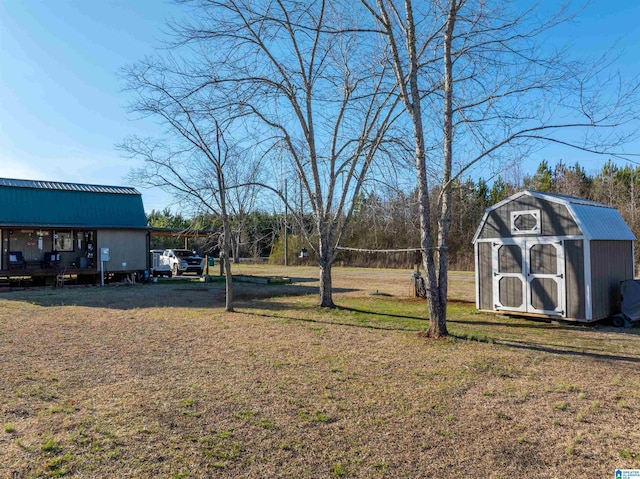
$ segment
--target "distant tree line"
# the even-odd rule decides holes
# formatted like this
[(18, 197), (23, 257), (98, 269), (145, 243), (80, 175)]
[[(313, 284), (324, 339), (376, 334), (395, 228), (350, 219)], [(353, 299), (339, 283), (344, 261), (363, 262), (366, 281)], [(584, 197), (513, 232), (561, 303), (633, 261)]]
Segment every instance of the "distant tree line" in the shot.
[[(597, 172), (590, 174), (578, 163), (571, 166), (560, 161), (553, 167), (544, 159), (533, 175), (527, 175), (518, 182), (506, 180), (499, 175), (491, 184), (482, 179), (468, 179), (454, 182), (452, 198), (453, 202), (450, 245), (450, 267), (455, 270), (473, 270), (473, 248), (471, 241), (486, 208), (523, 189), (574, 196), (603, 203), (617, 208), (636, 236), (640, 238), (640, 166), (618, 165), (610, 160)], [(352, 217), (343, 242), (344, 247), (371, 251), (366, 252), (341, 250), (338, 259), (339, 264), (350, 266), (410, 268), (421, 260), (418, 252), (372, 252), (376, 250), (385, 250), (418, 248), (420, 243), (417, 190), (406, 193), (395, 190), (383, 192), (362, 193), (358, 196)], [(269, 258), (270, 263), (279, 264), (284, 262), (284, 233), (286, 224), (288, 236), (288, 264), (314, 264), (317, 260), (305, 243), (298, 224), (286, 222), (282, 213), (257, 211), (243, 213), (243, 218), (232, 217), (231, 222), (234, 227), (233, 242), (234, 259), (237, 263), (242, 258)], [(165, 211), (152, 211), (148, 216), (149, 225), (159, 227), (187, 230), (200, 229), (220, 232), (221, 220), (213, 215), (188, 218)], [(218, 236), (214, 234), (207, 238), (196, 238), (189, 244), (201, 253), (217, 255), (219, 251)], [(153, 240), (152, 246), (157, 248), (182, 247), (184, 242), (182, 238), (158, 237)], [(304, 247), (310, 256), (301, 258), (300, 253)], [(437, 198), (439, 191), (433, 190), (430, 198)], [(640, 260), (639, 252), (636, 247), (636, 260)]]
[[(146, 216), (150, 226), (175, 230), (175, 235), (169, 236), (152, 236), (151, 243), (152, 249), (183, 248), (185, 234), (197, 231), (205, 232), (204, 235), (189, 240), (189, 247), (201, 254), (218, 256), (220, 252), (220, 236), (222, 229), (222, 221), (218, 215), (198, 215), (192, 218), (173, 213), (168, 208), (161, 211), (153, 210)], [(231, 216), (230, 223), (232, 230), (232, 243), (233, 259), (237, 263), (240, 257), (260, 258), (269, 256), (280, 233), (283, 220), (282, 215), (258, 211), (254, 211), (240, 215)]]

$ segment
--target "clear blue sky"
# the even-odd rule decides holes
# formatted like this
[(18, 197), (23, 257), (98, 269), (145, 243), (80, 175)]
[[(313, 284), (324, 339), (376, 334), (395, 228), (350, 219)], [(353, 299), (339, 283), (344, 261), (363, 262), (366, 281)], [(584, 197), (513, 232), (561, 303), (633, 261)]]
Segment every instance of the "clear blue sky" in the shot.
[[(119, 69), (151, 53), (161, 42), (166, 18), (180, 15), (179, 8), (160, 0), (0, 0), (0, 177), (121, 185), (126, 183), (124, 177), (133, 165), (113, 147), (130, 134), (149, 135), (156, 132), (151, 122), (132, 121), (124, 110), (128, 98), (121, 92), (122, 84), (115, 74)], [(558, 33), (559, 45), (571, 41), (577, 53), (597, 56), (615, 44), (622, 54), (617, 67), (629, 77), (640, 74), (640, 0), (594, 0), (577, 22), (564, 26)], [(568, 165), (580, 160), (589, 173), (598, 170), (605, 159), (587, 158), (579, 152), (558, 152), (546, 148), (524, 166), (524, 173), (531, 172), (542, 158), (546, 158), (553, 164), (561, 156)], [(159, 192), (141, 189), (146, 211), (170, 206), (170, 199)], [(555, 1), (547, 0), (550, 5), (558, 5)]]
[[(154, 47), (159, 46), (165, 22), (175, 11), (175, 7), (159, 0), (89, 0), (0, 0), (0, 177), (121, 185), (125, 183), (124, 177), (132, 165), (113, 147), (130, 134), (154, 133), (151, 124), (129, 119), (125, 109), (127, 98), (121, 91), (123, 83), (115, 76), (119, 69), (153, 52)], [(146, 210), (163, 208), (170, 199), (161, 194), (141, 189)]]

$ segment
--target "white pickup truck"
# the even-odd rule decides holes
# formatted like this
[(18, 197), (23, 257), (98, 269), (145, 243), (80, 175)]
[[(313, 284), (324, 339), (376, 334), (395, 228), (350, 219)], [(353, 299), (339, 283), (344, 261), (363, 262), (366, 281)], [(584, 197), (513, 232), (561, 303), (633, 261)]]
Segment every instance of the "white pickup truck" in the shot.
[(176, 276), (189, 272), (194, 272), (198, 275), (202, 275), (205, 266), (204, 259), (196, 254), (196, 252), (186, 249), (167, 249), (165, 250), (151, 250), (151, 272), (152, 276), (160, 276), (165, 275), (169, 277)]

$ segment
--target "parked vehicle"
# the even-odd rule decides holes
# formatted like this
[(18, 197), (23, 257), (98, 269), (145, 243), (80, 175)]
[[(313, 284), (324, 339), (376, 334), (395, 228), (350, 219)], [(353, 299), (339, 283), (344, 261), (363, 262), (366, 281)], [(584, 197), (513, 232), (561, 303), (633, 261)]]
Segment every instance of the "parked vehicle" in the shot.
[(175, 249), (157, 250), (150, 250), (151, 258), (151, 272), (152, 276), (166, 276), (171, 277), (175, 275), (178, 276), (184, 273), (194, 272), (200, 276), (204, 272), (205, 260), (194, 251), (186, 249)]
[(171, 266), (169, 262), (164, 260), (164, 256), (163, 255), (165, 250), (159, 249), (151, 249), (150, 254), (151, 276), (155, 277), (162, 276), (172, 277), (172, 273)]
[(202, 275), (204, 268), (204, 258), (200, 257), (196, 252), (186, 249), (168, 249), (163, 252), (162, 263), (169, 264), (172, 275), (181, 275), (184, 273), (194, 272), (199, 275)]

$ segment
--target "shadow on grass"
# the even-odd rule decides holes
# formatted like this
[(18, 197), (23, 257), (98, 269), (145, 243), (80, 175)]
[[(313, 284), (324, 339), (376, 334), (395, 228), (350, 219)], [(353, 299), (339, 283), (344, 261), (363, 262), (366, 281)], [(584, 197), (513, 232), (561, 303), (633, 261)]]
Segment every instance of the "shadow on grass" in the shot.
[(574, 332), (578, 331), (585, 332), (597, 332), (601, 334), (625, 334), (635, 336), (640, 336), (640, 329), (636, 326), (629, 328), (624, 328), (609, 326), (600, 321), (591, 323), (584, 323), (568, 321), (560, 321), (553, 319), (538, 318), (519, 316), (506, 316), (504, 319), (500, 317), (493, 321), (483, 320), (447, 319), (447, 323), (464, 324), (474, 326), (495, 326), (509, 328), (518, 328), (536, 330), (565, 331)]
[[(550, 324), (554, 330), (565, 330), (569, 331), (582, 330), (589, 330), (589, 326), (578, 324), (574, 325), (570, 324), (563, 325), (553, 324), (552, 320), (542, 320), (538, 318), (532, 320), (532, 323), (525, 322), (521, 323), (517, 323), (506, 321), (501, 323), (499, 319), (495, 321), (478, 321), (458, 319), (454, 319), (448, 318), (447, 323), (466, 324), (476, 326), (493, 326), (515, 328), (538, 329), (550, 329)], [(352, 312), (384, 317), (389, 317), (422, 321), (429, 321), (429, 317), (419, 316), (403, 315), (384, 312), (374, 311), (342, 306), (337, 306), (336, 309)], [(529, 321), (528, 319), (520, 318), (524, 321)]]
[[(634, 363), (640, 363), (640, 357), (617, 354), (609, 354), (583, 350), (569, 345), (562, 347), (541, 343), (514, 340), (494, 339), (472, 339), (470, 341), (510, 347), (518, 349), (554, 354), (595, 359), (605, 361), (622, 361)], [(338, 320), (307, 318), (278, 314), (284, 310), (292, 310), (291, 305), (270, 302), (265, 304), (266, 308), (272, 310), (273, 314), (266, 312), (250, 312), (250, 314), (260, 317), (283, 320), (293, 322), (312, 324), (342, 326), (352, 328), (418, 333), (424, 333), (425, 327), (395, 327), (390, 325), (350, 322)], [(450, 334), (450, 338), (461, 341), (469, 341), (470, 337), (457, 334)], [(337, 311), (353, 311), (365, 314), (369, 312), (351, 308), (336, 308)], [(424, 321), (424, 319), (407, 316), (397, 316), (403, 319), (407, 319)], [(299, 309), (309, 310), (308, 305), (298, 305)], [(374, 316), (384, 316), (395, 317), (393, 316), (375, 312)], [(501, 325), (495, 323), (486, 323), (495, 327)]]
[(561, 325), (555, 324), (550, 321), (533, 321), (529, 324), (528, 320), (522, 320), (523, 322), (500, 321), (500, 319), (493, 321), (481, 320), (447, 319), (447, 323), (460, 324), (464, 324), (474, 326), (483, 326), (496, 327), (513, 328), (528, 329), (549, 330), (580, 331), (589, 330), (583, 325)]
[(475, 300), (469, 300), (456, 298), (454, 299), (448, 299), (447, 304), (450, 305), (462, 304), (463, 305), (476, 305)]
[(287, 276), (292, 282), (293, 283), (300, 283), (315, 282), (319, 282), (319, 278), (298, 277), (289, 276)]
[[(0, 296), (0, 300), (24, 302), (43, 307), (73, 306), (125, 310), (148, 308), (191, 308), (206, 309), (223, 307), (225, 300), (225, 286), (224, 282), (205, 283), (190, 281), (168, 281), (159, 284), (110, 285), (105, 287), (91, 286), (56, 288), (46, 287), (32, 288), (9, 292)], [(239, 307), (245, 303), (250, 308), (251, 301), (283, 297), (295, 297), (319, 294), (319, 287), (293, 284), (234, 283), (234, 298)], [(342, 293), (350, 292), (356, 290), (336, 287), (335, 292)], [(288, 304), (289, 309), (294, 305)]]
[(427, 321), (430, 319), (426, 317), (413, 316), (407, 315), (402, 315), (390, 313), (374, 311), (370, 311), (356, 308), (340, 306), (336, 306), (336, 310), (366, 314), (376, 316), (397, 318), (404, 319), (408, 319), (422, 321)]
[[(318, 287), (295, 285), (266, 285), (247, 284), (235, 286), (236, 308), (246, 309), (245, 313), (261, 317), (309, 324), (332, 325), (373, 330), (381, 330), (413, 333), (425, 331), (428, 319), (417, 315), (388, 313), (344, 306), (339, 306), (333, 310), (327, 310), (311, 305), (305, 300), (301, 302), (272, 299), (280, 297), (298, 297), (318, 294)], [(143, 285), (101, 288), (97, 287), (30, 290), (2, 295), (1, 300), (21, 301), (44, 307), (61, 306), (75, 306), (124, 310), (152, 307), (213, 309), (222, 307), (224, 303), (224, 283), (203, 283), (190, 285), (184, 284)], [(582, 325), (561, 325), (538, 321), (516, 320), (456, 319), (448, 319), (452, 325), (458, 324), (472, 327), (467, 334), (452, 334), (453, 339), (491, 343), (525, 350), (610, 361), (623, 361), (640, 364), (640, 357), (627, 354), (614, 354), (582, 349), (578, 346), (546, 344), (542, 341), (519, 339), (500, 339), (500, 328), (524, 331), (534, 329), (577, 331), (592, 330), (600, 334), (629, 333), (637, 337), (640, 332), (636, 328), (628, 329), (615, 328), (597, 329)], [(316, 317), (304, 318), (303, 310)], [(354, 291), (347, 289), (336, 289), (335, 292)], [(345, 317), (351, 313), (354, 317)]]
[[(319, 287), (315, 286), (303, 286), (294, 284), (276, 285), (259, 285), (247, 283), (242, 283), (238, 284), (234, 284), (234, 299), (239, 301), (252, 302), (274, 298), (309, 296), (319, 296)], [(303, 309), (309, 309), (308, 305), (293, 305), (289, 303), (280, 303), (270, 302), (270, 304), (282, 304), (283, 307), (296, 309), (300, 306)], [(356, 289), (344, 288), (334, 288), (333, 293), (345, 293), (357, 291)]]
[(477, 336), (473, 333), (465, 334), (450, 333), (449, 336), (458, 340), (475, 342), (489, 344), (494, 344), (521, 349), (540, 352), (544, 352), (552, 354), (567, 355), (581, 357), (589, 357), (594, 359), (619, 361), (640, 362), (640, 357), (616, 354), (609, 354), (592, 351), (587, 351), (583, 348), (578, 346), (564, 345), (561, 346), (557, 345), (538, 343), (522, 340), (489, 338), (485, 336)]
[(569, 348), (559, 348), (555, 346), (535, 344), (523, 341), (511, 340), (496, 340), (495, 343), (513, 348), (547, 353), (561, 355), (580, 357), (586, 357), (599, 360), (610, 361), (623, 361), (635, 363), (640, 363), (640, 357), (616, 354), (608, 354), (585, 351)]
[[(337, 321), (317, 319), (294, 317), (274, 314), (250, 312), (252, 315), (265, 318), (285, 320), (287, 321), (296, 322), (327, 325), (342, 326), (364, 329), (381, 330), (405, 332), (420, 332), (424, 330), (423, 328), (405, 328), (385, 326), (373, 324), (365, 324), (361, 323)], [(308, 310), (308, 307), (303, 308)]]

